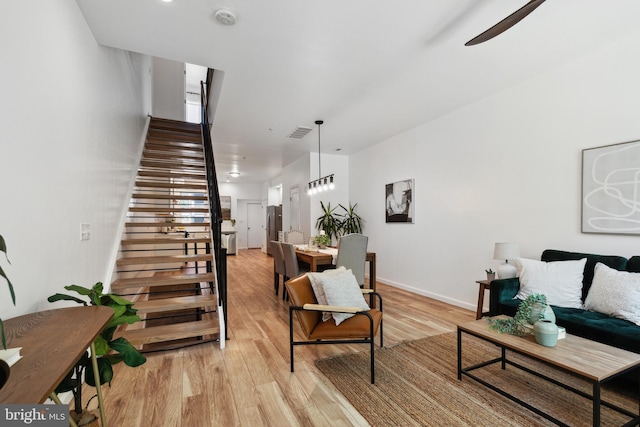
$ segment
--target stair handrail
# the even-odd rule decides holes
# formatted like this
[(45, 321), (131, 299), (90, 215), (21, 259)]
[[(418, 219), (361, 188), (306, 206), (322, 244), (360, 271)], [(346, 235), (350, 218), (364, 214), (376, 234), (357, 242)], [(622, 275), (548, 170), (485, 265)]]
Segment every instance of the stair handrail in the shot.
[(201, 129), (203, 146), (205, 157), (206, 172), (211, 223), (212, 236), (214, 247), (217, 280), (218, 284), (218, 304), (222, 307), (224, 322), (224, 338), (228, 337), (227, 330), (227, 285), (226, 248), (222, 248), (222, 237), (221, 228), (223, 220), (222, 215), (219, 191), (217, 180), (211, 136), (211, 126), (209, 122), (208, 113), (209, 107), (208, 102), (210, 93), (211, 83), (213, 79), (214, 69), (208, 69), (206, 79), (206, 83), (201, 81)]

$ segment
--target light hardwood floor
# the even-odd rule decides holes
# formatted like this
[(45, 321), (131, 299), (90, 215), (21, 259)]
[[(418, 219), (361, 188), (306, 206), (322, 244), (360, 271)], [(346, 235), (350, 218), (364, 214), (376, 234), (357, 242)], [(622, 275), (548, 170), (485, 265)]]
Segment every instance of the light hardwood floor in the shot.
[[(358, 345), (305, 346), (296, 348), (296, 373), (289, 373), (288, 304), (274, 294), (272, 259), (258, 250), (242, 250), (235, 256), (228, 256), (229, 338), (223, 351), (215, 342), (177, 350), (148, 354), (148, 363), (135, 369), (118, 364), (111, 387), (103, 387), (108, 426), (183, 426), (364, 426), (369, 425), (315, 367), (315, 359), (352, 352), (366, 350), (366, 346)], [(391, 346), (404, 341), (452, 331), (457, 323), (474, 320), (476, 313), (378, 283), (378, 289), (384, 299), (384, 346)]]

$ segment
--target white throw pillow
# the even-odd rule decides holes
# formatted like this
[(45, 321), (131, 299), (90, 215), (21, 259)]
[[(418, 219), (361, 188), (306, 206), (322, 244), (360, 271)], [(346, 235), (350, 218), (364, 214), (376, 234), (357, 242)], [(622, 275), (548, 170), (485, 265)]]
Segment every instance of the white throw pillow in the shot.
[[(324, 305), (328, 305), (323, 286), (322, 285), (319, 280), (320, 277), (324, 277), (335, 276), (343, 274), (348, 270), (343, 266), (335, 269), (329, 269), (324, 271), (320, 273), (316, 272), (310, 272), (306, 274), (309, 279), (313, 290), (317, 300), (318, 304)], [(330, 312), (323, 312), (323, 321), (327, 321), (332, 317)]]
[(583, 275), (586, 259), (546, 262), (521, 258), (514, 260), (520, 283), (520, 288), (515, 298), (524, 299), (533, 293), (542, 294), (546, 296), (548, 304), (560, 307), (577, 308), (582, 308), (582, 299)]
[[(328, 304), (333, 306), (356, 307), (365, 310), (370, 310), (363, 296), (360, 288), (355, 277), (349, 269), (346, 273), (337, 276), (319, 277), (322, 284)], [(339, 313), (333, 312), (332, 315), (337, 326), (338, 325), (355, 314), (352, 313)]]
[(597, 263), (594, 272), (594, 277), (587, 296), (585, 300), (585, 309), (605, 314), (609, 316), (624, 319), (634, 323), (640, 326), (640, 273), (634, 273), (618, 271), (607, 266), (601, 263)]

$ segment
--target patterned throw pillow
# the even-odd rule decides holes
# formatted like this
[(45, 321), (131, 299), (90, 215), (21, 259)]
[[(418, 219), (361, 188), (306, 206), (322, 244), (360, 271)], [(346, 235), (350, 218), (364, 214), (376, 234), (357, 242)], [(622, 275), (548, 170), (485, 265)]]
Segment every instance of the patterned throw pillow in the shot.
[(585, 309), (601, 313), (613, 317), (624, 319), (634, 323), (640, 326), (640, 273), (634, 273), (619, 271), (611, 268), (601, 263), (597, 263), (595, 267), (593, 281), (585, 301)]
[[(322, 283), (327, 301), (328, 305), (347, 307), (355, 307), (366, 311), (370, 309), (365, 300), (356, 279), (350, 269), (346, 273), (337, 276), (321, 277), (320, 282)], [(332, 312), (332, 316), (335, 321), (336, 325), (353, 316), (353, 313), (340, 313)]]

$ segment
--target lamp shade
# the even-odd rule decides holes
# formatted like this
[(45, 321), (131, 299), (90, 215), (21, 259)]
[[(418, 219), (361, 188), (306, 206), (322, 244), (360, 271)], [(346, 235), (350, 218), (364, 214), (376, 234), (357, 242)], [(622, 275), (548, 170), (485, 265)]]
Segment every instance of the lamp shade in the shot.
[(503, 260), (507, 260), (517, 258), (520, 256), (518, 245), (514, 243), (495, 243), (493, 259)]

